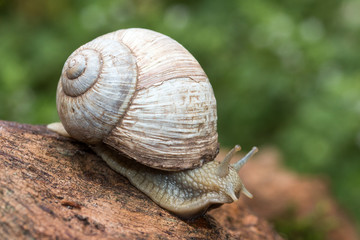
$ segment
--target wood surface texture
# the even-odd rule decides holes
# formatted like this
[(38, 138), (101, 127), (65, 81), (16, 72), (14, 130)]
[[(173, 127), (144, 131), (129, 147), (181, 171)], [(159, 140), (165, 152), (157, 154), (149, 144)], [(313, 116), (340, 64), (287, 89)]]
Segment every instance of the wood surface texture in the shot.
[(266, 221), (254, 215), (243, 202), (224, 205), (207, 213), (204, 217), (189, 221), (182, 220), (159, 207), (147, 197), (130, 184), (128, 180), (112, 170), (84, 144), (69, 138), (62, 137), (47, 130), (45, 126), (37, 126), (4, 121), (0, 121), (0, 239), (179, 239), (281, 239), (278, 235)]

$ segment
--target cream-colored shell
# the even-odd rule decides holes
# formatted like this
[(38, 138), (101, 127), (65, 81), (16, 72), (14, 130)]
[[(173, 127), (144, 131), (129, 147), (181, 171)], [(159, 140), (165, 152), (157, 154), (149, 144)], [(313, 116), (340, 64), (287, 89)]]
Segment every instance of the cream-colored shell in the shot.
[(89, 144), (103, 142), (124, 154), (150, 167), (171, 170), (177, 170), (197, 167), (206, 162), (214, 159), (218, 151), (216, 102), (212, 88), (206, 75), (197, 61), (184, 47), (169, 37), (153, 31), (144, 29), (126, 29), (110, 33), (97, 38), (76, 50), (66, 61), (58, 86), (57, 95), (57, 106), (60, 118), (66, 130), (72, 137)]

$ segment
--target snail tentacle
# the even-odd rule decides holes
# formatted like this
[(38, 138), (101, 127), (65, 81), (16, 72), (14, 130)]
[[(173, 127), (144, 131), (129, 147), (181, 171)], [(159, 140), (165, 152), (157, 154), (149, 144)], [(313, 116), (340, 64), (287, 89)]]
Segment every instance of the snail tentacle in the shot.
[(236, 170), (237, 171), (239, 171), (241, 168), (248, 160), (249, 159), (258, 151), (258, 148), (257, 147), (253, 147), (251, 151), (247, 153), (244, 157), (237, 162), (232, 165)]
[(253, 195), (246, 189), (244, 185), (243, 184), (242, 191), (243, 192), (246, 197), (247, 195), (247, 197), (252, 199), (253, 197)]
[(230, 150), (224, 159), (221, 163), (218, 168), (218, 176), (223, 177), (227, 175), (228, 174), (230, 162), (235, 153), (241, 150), (241, 147), (238, 145), (237, 145), (231, 150)]

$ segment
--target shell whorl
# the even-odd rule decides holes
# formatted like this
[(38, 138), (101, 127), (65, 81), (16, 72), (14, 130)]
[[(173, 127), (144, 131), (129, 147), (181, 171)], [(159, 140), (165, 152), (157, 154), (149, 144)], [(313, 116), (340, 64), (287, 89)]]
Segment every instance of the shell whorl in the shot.
[(119, 42), (106, 39), (97, 38), (76, 50), (67, 60), (64, 65), (61, 77), (58, 85), (57, 98), (58, 113), (65, 128), (72, 136), (81, 141), (91, 144), (99, 142), (113, 129), (128, 107), (129, 101), (135, 90), (137, 75), (135, 59), (128, 48)]
[(69, 59), (66, 63), (64, 67), (65, 74), (61, 79), (62, 85), (65, 93), (70, 96), (74, 97), (79, 96), (84, 93), (92, 87), (99, 77), (100, 73), (103, 66), (103, 62), (101, 52), (97, 51), (93, 49), (83, 49), (71, 55)]

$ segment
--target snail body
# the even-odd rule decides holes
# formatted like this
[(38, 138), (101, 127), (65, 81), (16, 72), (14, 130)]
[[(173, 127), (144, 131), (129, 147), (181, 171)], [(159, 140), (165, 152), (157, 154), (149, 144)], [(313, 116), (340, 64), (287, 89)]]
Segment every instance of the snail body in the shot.
[(111, 168), (129, 179), (133, 185), (152, 199), (157, 204), (183, 218), (193, 218), (202, 215), (210, 207), (233, 202), (239, 198), (241, 191), (247, 196), (252, 198), (252, 196), (243, 185), (239, 177), (237, 172), (245, 163), (258, 149), (254, 147), (247, 155), (236, 164), (229, 164), (231, 158), (236, 151), (240, 150), (239, 145), (230, 151), (226, 159), (221, 163), (216, 161), (212, 161), (203, 165), (202, 167), (198, 168), (175, 172), (171, 171), (166, 171), (150, 168), (134, 161), (120, 160), (116, 152), (103, 145), (98, 145), (92, 148)]
[[(63, 135), (68, 135), (89, 145), (113, 169), (128, 178), (132, 184), (147, 195), (160, 206), (184, 218), (189, 218), (200, 215), (212, 206), (236, 201), (241, 192), (251, 196), (242, 183), (237, 172), (250, 156), (256, 152), (256, 147), (235, 164), (230, 164), (231, 156), (240, 149), (237, 145), (221, 163), (213, 161), (218, 152), (216, 102), (212, 88), (206, 75), (197, 61), (187, 50), (174, 40), (162, 34), (143, 29), (125, 29), (101, 36), (82, 46), (69, 56), (64, 65), (57, 90), (57, 108), (61, 123), (49, 124), (48, 128)], [(118, 154), (131, 158), (126, 160)]]

